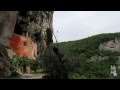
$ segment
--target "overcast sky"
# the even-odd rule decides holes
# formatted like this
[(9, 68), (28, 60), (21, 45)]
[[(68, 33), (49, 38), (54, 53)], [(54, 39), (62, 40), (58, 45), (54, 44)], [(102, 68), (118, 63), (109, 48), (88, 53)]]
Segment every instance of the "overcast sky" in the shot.
[[(81, 39), (94, 35), (104, 33), (109, 33), (120, 32), (120, 11), (55, 11), (54, 14), (53, 22), (54, 28), (54, 32), (56, 35), (59, 42), (68, 41), (78, 40)], [(58, 29), (58, 34), (57, 32)]]

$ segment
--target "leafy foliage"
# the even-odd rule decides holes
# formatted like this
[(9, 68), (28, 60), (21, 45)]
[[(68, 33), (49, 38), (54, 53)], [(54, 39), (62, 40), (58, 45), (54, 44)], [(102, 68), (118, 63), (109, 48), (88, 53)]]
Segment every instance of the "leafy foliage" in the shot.
[(53, 51), (51, 46), (49, 46), (46, 51), (45, 55), (40, 59), (40, 62), (42, 66), (41, 66), (45, 74), (46, 72), (48, 75), (48, 77), (46, 78), (53, 79), (67, 79), (67, 73), (66, 69), (67, 71), (66, 67), (67, 63), (66, 60), (62, 60), (62, 62), (59, 57), (55, 55), (55, 53)]
[[(107, 34), (101, 34), (90, 37), (80, 40), (65, 42), (60, 43), (60, 46), (63, 51), (68, 62), (68, 66), (69, 78), (80, 79), (94, 79), (99, 78), (99, 79), (103, 78), (105, 79), (110, 78), (110, 69), (111, 65), (117, 65), (118, 56), (120, 56), (120, 52), (101, 51), (99, 49), (99, 45), (102, 43), (106, 42), (110, 40), (114, 40), (116, 38), (120, 38), (120, 33), (111, 33)], [(96, 56), (95, 55), (101, 56), (105, 57), (103, 56), (108, 56), (108, 59), (106, 60), (95, 62), (88, 62), (86, 61), (92, 57), (92, 56)], [(120, 75), (120, 70), (117, 70), (118, 74)], [(120, 76), (116, 77), (119, 78), (120, 78)]]
[[(13, 70), (15, 72), (19, 68), (23, 67), (23, 66), (30, 66), (30, 67), (33, 67), (33, 64), (35, 66), (34, 64), (36, 63), (33, 60), (28, 59), (27, 57), (18, 57), (18, 56), (14, 56), (13, 60), (12, 61)], [(34, 68), (36, 68), (36, 67), (34, 67)], [(32, 69), (34, 69), (32, 68)], [(35, 70), (35, 69), (34, 70)]]

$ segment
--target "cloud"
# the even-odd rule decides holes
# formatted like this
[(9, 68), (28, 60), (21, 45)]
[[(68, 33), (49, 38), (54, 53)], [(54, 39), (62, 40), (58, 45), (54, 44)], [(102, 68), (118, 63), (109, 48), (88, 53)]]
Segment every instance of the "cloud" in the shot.
[[(79, 39), (86, 38), (86, 37), (102, 33), (109, 33), (118, 32), (120, 31), (120, 27), (119, 22), (120, 24), (120, 11), (56, 11), (55, 10), (53, 23), (54, 27), (54, 31), (57, 36), (58, 41), (60, 42), (65, 41), (69, 41)], [(58, 34), (57, 32), (58, 29)]]

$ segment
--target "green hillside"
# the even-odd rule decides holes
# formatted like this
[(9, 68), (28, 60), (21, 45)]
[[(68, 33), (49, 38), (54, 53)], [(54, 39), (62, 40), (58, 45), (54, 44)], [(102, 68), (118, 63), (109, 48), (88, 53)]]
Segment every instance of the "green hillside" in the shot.
[[(110, 69), (111, 65), (115, 65), (118, 66), (118, 56), (120, 56), (120, 53), (118, 52), (104, 51), (100, 51), (99, 49), (99, 45), (102, 43), (107, 42), (116, 38), (120, 38), (120, 33), (110, 33), (106, 34), (101, 34), (90, 37), (80, 40), (65, 42), (60, 43), (60, 49), (64, 54), (64, 59), (68, 60), (69, 72), (69, 78), (75, 79), (73, 78), (80, 79), (78, 78), (83, 79), (81, 78), (90, 79), (88, 78), (95, 79), (100, 78), (104, 79), (111, 78), (110, 73)], [(108, 59), (95, 62), (88, 62), (88, 60), (93, 56), (97, 56), (95, 55), (103, 57), (107, 56), (108, 58)], [(117, 71), (118, 75), (116, 78), (120, 78), (119, 74), (119, 70), (117, 67)]]

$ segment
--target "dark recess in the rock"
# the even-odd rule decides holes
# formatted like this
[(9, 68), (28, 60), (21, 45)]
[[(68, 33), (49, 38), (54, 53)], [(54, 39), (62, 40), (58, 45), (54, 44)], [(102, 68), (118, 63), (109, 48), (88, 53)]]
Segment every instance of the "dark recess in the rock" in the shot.
[(14, 33), (21, 35), (25, 32), (28, 32), (29, 36), (33, 41), (37, 43), (38, 47), (38, 52), (42, 54), (38, 54), (41, 55), (43, 54), (41, 53), (43, 53), (45, 49), (43, 48), (45, 48), (44, 45), (45, 45), (44, 43), (45, 41), (47, 45), (48, 45), (53, 42), (52, 39), (53, 24), (52, 26), (53, 19), (52, 21), (53, 17), (53, 11), (19, 11), (17, 15), (17, 19), (15, 27)]
[(52, 36), (52, 32), (49, 27), (48, 29), (47, 27), (46, 33), (47, 37), (46, 44), (48, 45), (52, 42), (53, 42)]
[[(5, 77), (10, 76), (11, 72), (10, 60), (8, 56), (7, 55), (9, 54), (5, 53), (8, 51), (6, 51), (6, 47), (9, 46), (9, 42), (12, 35), (14, 33), (21, 35), (22, 35), (22, 33), (27, 31), (29, 34), (29, 38), (30, 36), (33, 41), (37, 43), (38, 47), (38, 52), (40, 53), (39, 55), (45, 54), (43, 53), (45, 50), (44, 44), (43, 42), (45, 41), (46, 29), (49, 28), (52, 33), (53, 26), (52, 28), (53, 11), (1, 11), (0, 14), (0, 77)], [(50, 44), (52, 41), (52, 37), (50, 36), (51, 38), (49, 42)]]

